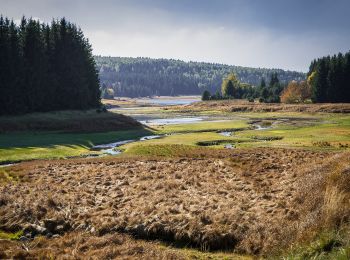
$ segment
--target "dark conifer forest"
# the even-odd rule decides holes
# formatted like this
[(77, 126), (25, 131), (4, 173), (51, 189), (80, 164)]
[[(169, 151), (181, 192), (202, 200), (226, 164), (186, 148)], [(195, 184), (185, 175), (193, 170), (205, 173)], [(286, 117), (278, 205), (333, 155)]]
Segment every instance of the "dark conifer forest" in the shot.
[(40, 112), (71, 109), (76, 110), (94, 108), (100, 106), (100, 96), (99, 81), (90, 44), (78, 27), (64, 19), (52, 21), (50, 25), (41, 23), (35, 20), (23, 18), (19, 25), (8, 19), (1, 16), (0, 21), (0, 114), (4, 115), (11, 114), (20, 114), (34, 112)]
[(138, 58), (106, 57), (96, 56), (95, 58), (102, 86), (102, 92), (106, 89), (113, 89), (115, 96), (140, 97), (158, 95), (201, 95), (205, 89), (214, 94), (221, 89), (222, 80), (231, 73), (235, 74), (241, 83), (246, 83), (253, 86), (258, 86), (262, 78), (269, 79), (272, 74), (277, 74), (282, 84), (294, 80), (300, 81), (305, 79), (305, 74), (293, 71), (286, 71), (279, 69), (254, 68), (199, 62), (186, 62), (178, 60), (164, 59)]
[(338, 103), (341, 102), (350, 102), (350, 52), (345, 54), (339, 53), (338, 55), (323, 57), (316, 60), (311, 63), (308, 75), (308, 81), (312, 88), (312, 98), (313, 102), (321, 103), (326, 102)]

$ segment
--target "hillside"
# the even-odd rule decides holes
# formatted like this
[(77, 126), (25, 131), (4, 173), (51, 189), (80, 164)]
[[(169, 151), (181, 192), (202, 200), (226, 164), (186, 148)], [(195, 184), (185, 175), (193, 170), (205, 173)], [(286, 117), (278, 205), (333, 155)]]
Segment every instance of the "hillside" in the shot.
[(186, 95), (201, 94), (204, 90), (208, 90), (213, 93), (220, 89), (223, 77), (227, 76), (231, 72), (235, 73), (240, 81), (246, 83), (253, 85), (258, 85), (262, 78), (269, 79), (271, 74), (276, 72), (281, 82), (288, 82), (292, 80), (300, 80), (305, 78), (305, 74), (293, 71), (286, 71), (279, 69), (253, 68), (200, 62), (186, 62), (178, 60), (166, 59), (136, 58), (110, 57), (95, 56), (95, 59), (100, 79), (102, 85), (113, 88), (116, 96), (124, 96), (133, 97), (159, 95)]

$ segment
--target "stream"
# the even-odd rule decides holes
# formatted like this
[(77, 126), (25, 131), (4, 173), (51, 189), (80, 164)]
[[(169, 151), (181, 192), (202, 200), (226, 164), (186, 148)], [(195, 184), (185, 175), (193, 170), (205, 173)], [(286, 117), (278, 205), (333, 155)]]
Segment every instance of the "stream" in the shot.
[(166, 135), (152, 135), (148, 136), (144, 136), (137, 140), (128, 140), (110, 143), (106, 144), (102, 144), (94, 146), (90, 149), (93, 151), (99, 151), (103, 154), (100, 156), (107, 155), (117, 155), (121, 153), (121, 150), (115, 149), (118, 147), (125, 144), (142, 141), (146, 141), (149, 140), (162, 138), (162, 137)]
[[(122, 151), (117, 149), (116, 148), (125, 144), (137, 142), (148, 141), (146, 140), (159, 139), (164, 137), (167, 135), (151, 135), (149, 136), (145, 136), (138, 139), (129, 140), (121, 141), (93, 146), (91, 149), (93, 151), (99, 151), (103, 154), (99, 156), (112, 155), (117, 155), (122, 153)], [(272, 126), (262, 126), (256, 123), (252, 125), (256, 128), (254, 130), (260, 131), (262, 130), (266, 130), (272, 128)], [(234, 132), (232, 131), (223, 131), (221, 132), (216, 133), (223, 136), (228, 137), (233, 136)], [(158, 122), (162, 122), (162, 124), (174, 124), (172, 120), (170, 119), (164, 119), (164, 121), (156, 121)], [(235, 148), (234, 144), (226, 144), (225, 143), (224, 148), (229, 149), (233, 149)], [(177, 120), (181, 120), (186, 118), (180, 118)], [(156, 120), (162, 120), (160, 119), (153, 119)], [(197, 120), (200, 121), (202, 120)], [(175, 134), (177, 133), (172, 133)]]

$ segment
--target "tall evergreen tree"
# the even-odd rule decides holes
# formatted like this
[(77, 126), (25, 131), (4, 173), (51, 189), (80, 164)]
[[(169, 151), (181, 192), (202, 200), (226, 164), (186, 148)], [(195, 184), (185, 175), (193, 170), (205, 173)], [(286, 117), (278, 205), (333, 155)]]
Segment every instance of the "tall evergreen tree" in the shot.
[(321, 59), (316, 67), (316, 74), (313, 82), (312, 91), (312, 98), (313, 102), (326, 102), (327, 98), (327, 94), (328, 84), (327, 79), (328, 73), (325, 59)]
[(27, 112), (60, 110), (67, 109), (86, 109), (100, 106), (100, 98), (99, 81), (92, 53), (91, 46), (85, 38), (81, 30), (71, 23), (67, 22), (64, 18), (58, 21), (54, 20), (50, 26), (31, 19), (22, 18), (20, 26), (16, 26), (14, 22), (0, 16), (0, 115), (7, 114), (18, 114)]
[(28, 108), (30, 112), (35, 111), (46, 111), (45, 102), (46, 94), (45, 83), (47, 74), (46, 71), (47, 65), (47, 61), (44, 50), (44, 42), (42, 36), (40, 23), (30, 18), (25, 29), (23, 43), (23, 51), (24, 73), (24, 88), (26, 95), (26, 103)]
[(10, 113), (10, 105), (9, 96), (11, 96), (12, 89), (8, 84), (10, 80), (10, 71), (9, 67), (10, 59), (10, 52), (9, 29), (9, 20), (0, 16), (0, 111), (4, 111), (4, 113)]

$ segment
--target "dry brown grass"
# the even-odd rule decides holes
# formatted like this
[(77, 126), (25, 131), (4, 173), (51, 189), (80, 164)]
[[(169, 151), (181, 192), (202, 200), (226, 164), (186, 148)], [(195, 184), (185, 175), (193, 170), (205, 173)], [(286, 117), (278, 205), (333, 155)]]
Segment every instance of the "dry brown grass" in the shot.
[(297, 195), (291, 204), (293, 208), (299, 208), (300, 214), (297, 221), (288, 226), (289, 234), (288, 238), (285, 238), (285, 244), (289, 244), (294, 243), (299, 244), (314, 240), (321, 232), (338, 232), (347, 227), (350, 223), (350, 153), (338, 154), (326, 160), (321, 164), (305, 170), (303, 175), (298, 181)]
[(97, 236), (84, 232), (73, 232), (60, 237), (51, 239), (43, 237), (38, 237), (34, 240), (20, 243), (15, 241), (0, 241), (0, 258), (5, 259), (11, 258), (20, 259), (106, 259), (187, 259), (186, 255), (179, 252), (173, 249), (163, 247), (157, 243), (138, 240), (134, 240), (130, 236), (123, 234), (110, 234), (103, 236)]
[(184, 106), (180, 106), (177, 108), (181, 110), (192, 111), (198, 111), (210, 109), (219, 110), (227, 112), (311, 112), (342, 113), (350, 113), (350, 103), (341, 103), (307, 104), (280, 104), (274, 103), (270, 104), (266, 103), (251, 103), (246, 101), (236, 100), (225, 100), (221, 101), (209, 101), (194, 103), (190, 105)]
[[(334, 208), (318, 205), (334, 205), (334, 199), (323, 194), (335, 195), (334, 191), (325, 192), (317, 186), (323, 184), (328, 172), (332, 172), (333, 166), (326, 164), (328, 160), (346, 161), (345, 155), (289, 149), (268, 149), (263, 148), (252, 150), (238, 150), (217, 154), (221, 159), (212, 154), (212, 158), (192, 159), (188, 158), (170, 159), (140, 159), (124, 158), (35, 162), (21, 164), (13, 168), (21, 181), (0, 187), (0, 229), (11, 231), (21, 229), (33, 233), (37, 226), (46, 227), (44, 233), (89, 232), (96, 235), (127, 233), (136, 237), (166, 240), (195, 246), (206, 250), (227, 249), (242, 253), (255, 254), (266, 253), (277, 247), (281, 247), (299, 239), (322, 214), (332, 217), (329, 221), (333, 223), (335, 218), (344, 221), (348, 211), (339, 211), (340, 206)], [(338, 205), (345, 205), (347, 197), (341, 196), (341, 200), (336, 196)], [(320, 206), (325, 213), (321, 214)]]

